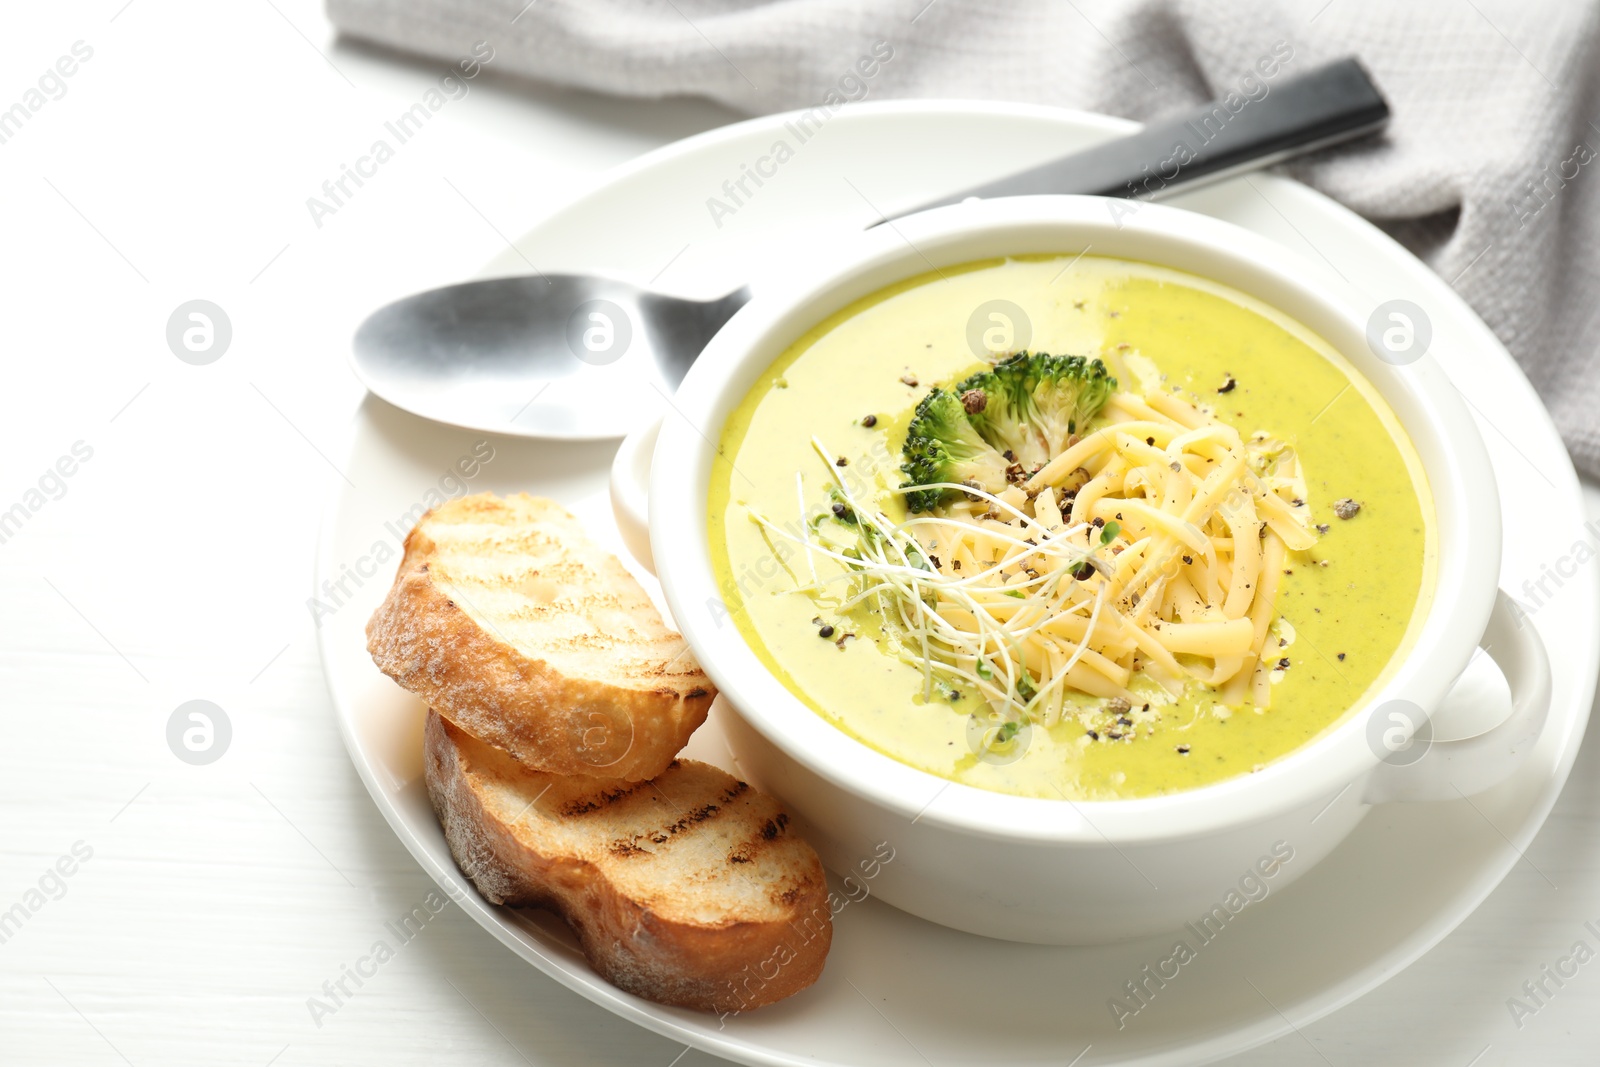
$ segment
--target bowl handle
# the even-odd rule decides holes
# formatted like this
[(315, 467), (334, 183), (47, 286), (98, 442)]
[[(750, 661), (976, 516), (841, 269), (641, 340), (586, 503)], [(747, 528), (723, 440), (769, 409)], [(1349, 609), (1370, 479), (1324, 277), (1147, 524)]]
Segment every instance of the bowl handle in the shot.
[(1380, 764), (1368, 783), (1363, 799), (1365, 803), (1453, 800), (1483, 792), (1508, 778), (1534, 747), (1546, 722), (1552, 694), (1552, 674), (1545, 647), (1527, 616), (1503, 590), (1499, 592), (1480, 646), (1494, 661), (1509, 684), (1512, 711), (1502, 722), (1478, 735), (1462, 739), (1430, 742), (1421, 756), (1406, 762), (1392, 758)]
[(649, 498), (648, 489), (651, 464), (662, 421), (658, 418), (636, 430), (622, 441), (612, 463), (610, 481), (610, 496), (614, 515), (625, 545), (636, 560), (654, 575), (655, 569), (649, 536)]

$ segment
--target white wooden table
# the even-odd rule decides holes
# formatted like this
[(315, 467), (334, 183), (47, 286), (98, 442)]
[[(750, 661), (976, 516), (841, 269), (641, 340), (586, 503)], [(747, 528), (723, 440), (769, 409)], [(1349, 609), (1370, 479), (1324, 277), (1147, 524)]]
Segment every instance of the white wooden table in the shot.
[[(439, 76), (432, 66), (335, 43), (315, 0), (98, 0), (11, 7), (0, 42), (0, 113), (19, 102), (28, 113), (0, 126), (0, 305), (6, 376), (0, 426), (0, 1064), (135, 1064), (705, 1064), (718, 1062), (615, 1019), (521, 963), (450, 905), (359, 986), (344, 971), (433, 888), (376, 813), (348, 762), (330, 716), (307, 606), (315, 531), (344, 432), (362, 392), (343, 363), (343, 344), (363, 312), (398, 293), (463, 277), (614, 163), (736, 117), (706, 103), (628, 103), (483, 77), (320, 218), (306, 206)], [(1600, 750), (1588, 743), (1557, 811), (1528, 855), (1559, 889), (1522, 864), (1477, 914), (1413, 968), (1329, 1018), (1235, 1061), (1239, 1064), (1441, 1063), (1440, 1044), (1489, 1048), (1477, 1063), (1593, 1063), (1600, 1040), (1600, 962), (1585, 967), (1517, 1029), (1507, 999), (1600, 926)], [(205, 766), (183, 762), (168, 745), (168, 721), (180, 704), (199, 698), (222, 707), (232, 728), (224, 756)], [(216, 303), (232, 325), (227, 351), (205, 366), (179, 360), (166, 339), (169, 316), (195, 298)]]

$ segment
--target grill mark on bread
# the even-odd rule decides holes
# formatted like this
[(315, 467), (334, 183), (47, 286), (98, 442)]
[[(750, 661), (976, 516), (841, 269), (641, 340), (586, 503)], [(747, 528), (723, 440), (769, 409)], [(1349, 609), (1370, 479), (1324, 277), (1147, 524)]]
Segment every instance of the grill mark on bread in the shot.
[(617, 788), (605, 790), (571, 799), (558, 809), (560, 815), (569, 818), (587, 814), (606, 808), (635, 793), (644, 783), (635, 783)]
[[(700, 824), (716, 818), (724, 809), (716, 803), (706, 803), (674, 821), (647, 833), (634, 834), (631, 841), (619, 839), (610, 846), (610, 851), (617, 856), (655, 854), (639, 845), (639, 839), (647, 837), (651, 843), (659, 845), (668, 843), (672, 838), (692, 830)], [(726, 793), (736, 796), (742, 791), (730, 788)], [(594, 805), (582, 813), (599, 809), (600, 805)], [(615, 802), (619, 798), (608, 798), (607, 803)], [(749, 862), (742, 859), (734, 862)]]
[(697, 824), (712, 818), (722, 809), (717, 804), (705, 804), (696, 809), (665, 828), (669, 835), (676, 835), (684, 832)]

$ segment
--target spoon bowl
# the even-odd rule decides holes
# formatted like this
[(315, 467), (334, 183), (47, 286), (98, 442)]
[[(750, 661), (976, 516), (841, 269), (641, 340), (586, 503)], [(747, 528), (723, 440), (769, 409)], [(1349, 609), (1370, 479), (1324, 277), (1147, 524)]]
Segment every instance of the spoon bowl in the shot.
[(750, 298), (746, 287), (707, 302), (655, 293), (621, 281), (594, 276), (553, 274), (497, 278), (456, 284), (415, 294), (381, 308), (361, 324), (353, 340), (353, 368), (367, 389), (393, 405), (442, 422), (516, 436), (595, 439), (621, 437), (656, 414), (681, 381), (693, 359), (723, 324)]

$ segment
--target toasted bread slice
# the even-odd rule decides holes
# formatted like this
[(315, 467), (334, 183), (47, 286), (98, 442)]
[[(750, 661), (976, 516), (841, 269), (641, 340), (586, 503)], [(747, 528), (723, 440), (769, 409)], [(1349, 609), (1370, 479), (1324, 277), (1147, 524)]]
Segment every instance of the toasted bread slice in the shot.
[(653, 1001), (705, 1011), (739, 1012), (785, 998), (815, 982), (832, 941), (831, 911), (823, 867), (811, 846), (788, 832), (788, 818), (777, 802), (710, 765), (681, 759), (651, 782), (629, 783), (535, 772), (429, 712), (425, 729), (425, 768), (429, 795), (457, 864), (491, 903), (550, 908), (567, 920), (595, 970), (618, 987)]
[(706, 716), (715, 691), (680, 635), (666, 626), (643, 589), (616, 558), (590, 541), (575, 518), (556, 503), (522, 494), (505, 498), (483, 493), (451, 501), (426, 513), (408, 536), (394, 586), (367, 626), (368, 647), (379, 668), (468, 733), (510, 752), (530, 767), (554, 773), (640, 781), (664, 771)]

